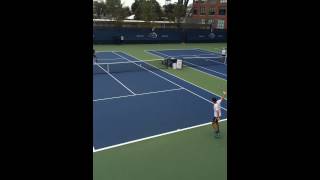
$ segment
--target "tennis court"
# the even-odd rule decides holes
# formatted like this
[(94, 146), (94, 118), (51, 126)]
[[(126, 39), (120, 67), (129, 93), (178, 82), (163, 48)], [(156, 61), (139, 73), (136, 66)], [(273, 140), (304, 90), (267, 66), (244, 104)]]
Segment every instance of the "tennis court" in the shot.
[(210, 51), (201, 49), (176, 49), (172, 50), (168, 49), (166, 50), (151, 50), (147, 51), (147, 52), (157, 56), (165, 58), (172, 57), (180, 59), (182, 59), (185, 65), (213, 76), (218, 77), (219, 77), (226, 80), (227, 78), (227, 66), (226, 57), (223, 56), (217, 52)]
[[(105, 63), (98, 63), (93, 65), (94, 77), (94, 101), (94, 152), (108, 149), (146, 138), (163, 134), (207, 123), (212, 119), (212, 108), (210, 99), (217, 96), (166, 72), (154, 65), (154, 60), (150, 64), (146, 61), (142, 61), (123, 52), (97, 52), (98, 59), (104, 59)], [(226, 118), (227, 107), (225, 101), (222, 105), (222, 118)]]
[[(222, 106), (221, 137), (216, 140), (209, 121), (212, 119), (212, 105), (210, 101), (211, 97), (220, 97), (222, 90), (226, 90), (226, 80), (220, 77), (211, 75), (194, 67), (187, 66), (180, 70), (164, 67), (159, 59), (165, 59), (147, 51), (151, 49), (163, 50), (174, 49), (183, 51), (187, 50), (198, 49), (209, 51), (214, 48), (222, 48), (227, 44), (211, 44), (201, 43), (199, 44), (155, 44), (151, 45), (141, 44), (116, 46), (112, 45), (96, 45), (98, 63), (93, 66), (93, 93), (94, 128), (93, 169), (93, 179), (98, 180), (110, 179), (115, 180), (135, 179), (139, 180), (182, 179), (186, 180), (199, 179), (211, 179), (224, 180), (228, 177), (226, 173), (227, 165), (226, 153), (227, 131), (227, 101), (223, 102)], [(196, 53), (187, 55), (200, 55)]]

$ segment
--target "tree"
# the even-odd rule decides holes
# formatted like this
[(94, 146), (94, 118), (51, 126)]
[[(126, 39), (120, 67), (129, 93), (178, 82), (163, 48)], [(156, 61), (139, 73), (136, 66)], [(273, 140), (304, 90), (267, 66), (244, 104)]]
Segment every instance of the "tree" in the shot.
[(183, 5), (184, 9), (188, 9), (187, 8), (189, 1), (190, 0), (178, 0), (178, 3), (177, 4)]
[(162, 12), (161, 8), (159, 4), (156, 0), (135, 0), (131, 7), (132, 11), (135, 15), (135, 19), (143, 20), (148, 21), (160, 20), (162, 16)]
[(127, 17), (131, 15), (131, 11), (130, 11), (129, 7), (126, 7), (122, 8), (123, 13), (122, 11), (122, 13), (124, 17)]
[(134, 13), (138, 8), (139, 4), (143, 3), (140, 1), (142, 0), (135, 0), (135, 1), (131, 6), (131, 11)]
[(107, 14), (111, 17), (109, 18), (117, 19), (121, 19), (122, 7), (121, 1), (119, 0), (107, 0), (106, 3), (106, 8)]
[(162, 7), (164, 7), (164, 16), (168, 18), (170, 20), (176, 20), (178, 24), (179, 23), (180, 23), (183, 17), (184, 19), (187, 15), (186, 11), (189, 0), (178, 0), (178, 2), (173, 4), (169, 4)]
[(185, 17), (186, 16), (186, 12), (188, 1), (189, 0), (178, 0), (178, 1), (174, 9), (174, 14), (177, 20), (177, 23), (180, 23), (181, 22), (181, 18)]
[(164, 17), (168, 18), (169, 21), (173, 21), (175, 20), (175, 16), (174, 12), (175, 6), (177, 4), (167, 4), (169, 5), (165, 5), (163, 6), (164, 10)]
[(101, 2), (94, 1), (93, 4), (93, 13), (99, 18), (101, 18), (101, 16), (105, 16), (106, 14), (106, 7), (105, 3)]

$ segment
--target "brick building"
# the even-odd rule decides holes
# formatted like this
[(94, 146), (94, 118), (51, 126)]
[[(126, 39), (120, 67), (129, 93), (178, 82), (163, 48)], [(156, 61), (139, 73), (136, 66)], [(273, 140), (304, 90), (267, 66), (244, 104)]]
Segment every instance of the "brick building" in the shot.
[(191, 19), (195, 22), (202, 24), (213, 24), (213, 28), (218, 29), (227, 29), (227, 0), (193, 0), (192, 11)]

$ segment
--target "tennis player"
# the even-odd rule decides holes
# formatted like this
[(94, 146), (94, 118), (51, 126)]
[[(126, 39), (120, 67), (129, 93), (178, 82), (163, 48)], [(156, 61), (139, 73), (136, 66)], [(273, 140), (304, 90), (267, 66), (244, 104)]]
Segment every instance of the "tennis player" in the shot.
[(212, 98), (214, 113), (214, 117), (212, 121), (212, 126), (216, 131), (215, 130), (216, 137), (220, 137), (219, 125), (219, 121), (221, 118), (221, 102), (223, 101), (226, 94), (225, 90), (224, 92), (223, 90), (223, 97), (222, 95), (221, 99), (217, 100), (216, 98)]
[(97, 58), (95, 53), (95, 49), (93, 49), (93, 59), (96, 64), (97, 62)]
[(222, 54), (222, 56), (226, 56), (227, 52), (226, 48), (223, 48), (221, 52)]

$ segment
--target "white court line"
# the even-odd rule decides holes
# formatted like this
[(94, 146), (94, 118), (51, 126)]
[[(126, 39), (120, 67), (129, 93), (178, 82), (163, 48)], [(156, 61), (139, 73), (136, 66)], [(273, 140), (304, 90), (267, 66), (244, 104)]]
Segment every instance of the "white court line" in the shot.
[[(98, 149), (97, 149), (93, 152), (99, 152), (101, 151), (110, 149), (126, 145), (147, 140), (150, 139), (163, 136), (176, 133), (181, 132), (192, 129), (199, 127), (205, 126), (210, 124), (213, 122), (210, 122), (206, 123), (190, 127), (181, 129), (178, 129), (174, 131), (171, 131), (164, 133), (156, 135), (143, 138), (127, 142), (119, 144), (106, 147)], [(228, 121), (226, 120), (228, 119), (224, 119), (220, 120), (220, 122)]]
[[(182, 55), (170, 56), (164, 53), (162, 53), (156, 50), (152, 50), (152, 51), (157, 52), (160, 54), (161, 54), (167, 57), (174, 57), (185, 56), (182, 58), (188, 58), (188, 56), (193, 56), (201, 58), (219, 58), (215, 55), (217, 54), (210, 53), (206, 53), (194, 55)], [(221, 64), (227, 66), (225, 63), (223, 63), (216, 61), (208, 59), (210, 61)], [(203, 57), (199, 55), (212, 55), (216, 57)], [(220, 58), (224, 58), (223, 57), (220, 53)], [(196, 49), (194, 50), (203, 51), (200, 49), (201, 50)]]
[(94, 146), (93, 147), (93, 152), (96, 152)]
[[(192, 85), (197, 87), (209, 93), (218, 96), (216, 97), (221, 97), (221, 96), (214, 93), (208, 90), (193, 83), (179, 77), (175, 75), (160, 69), (162, 71), (181, 80), (187, 83), (192, 84)], [(145, 52), (151, 55), (152, 55), (156, 56), (161, 57), (161, 56), (154, 54), (153, 55), (150, 51), (149, 53), (149, 50), (145, 50)], [(227, 98), (224, 99), (227, 100)], [(141, 61), (143, 61), (142, 59)]]
[(154, 94), (168, 92), (181, 90), (185, 90), (183, 88), (179, 88), (177, 89), (172, 89), (166, 90), (156, 91), (144, 93), (137, 94), (131, 95), (121, 96), (106, 98), (92, 100), (95, 101), (93, 102), (108, 100), (123, 98), (137, 96), (145, 95)]
[(109, 61), (116, 60), (120, 60), (123, 58), (109, 58), (111, 59), (105, 58), (97, 58), (98, 61)]
[(111, 51), (96, 51), (96, 53), (102, 53), (100, 52), (104, 53), (103, 52), (109, 53), (107, 52), (113, 52)]
[[(192, 91), (185, 88), (177, 84), (162, 76), (148, 69), (145, 69), (147, 68), (141, 66), (141, 68), (142, 68), (148, 71), (161, 78), (168, 81), (177, 86), (184, 89), (192, 94), (193, 94), (198, 97), (210, 103), (210, 104), (214, 104), (211, 101), (193, 92)], [(123, 58), (128, 60), (129, 62), (133, 62), (135, 65), (134, 61), (132, 61), (116, 53), (114, 54), (116, 54)], [(162, 71), (162, 70), (150, 64), (147, 64), (153, 67)], [(123, 52), (122, 53), (127, 55), (131, 57), (133, 57)], [(224, 109), (226, 111), (228, 110), (223, 107), (220, 108)], [(165, 72), (164, 70), (163, 72)]]
[[(195, 70), (200, 72), (203, 73), (204, 73), (215, 78), (220, 79), (224, 81), (228, 81), (227, 80), (218, 76), (211, 74), (210, 74), (206, 72), (195, 68), (190, 66), (186, 65), (188, 67)], [(204, 67), (200, 67), (198, 68), (202, 68)]]
[[(227, 66), (227, 65), (228, 64), (217, 61), (209, 59), (208, 60), (213, 62), (216, 63), (221, 64)], [(215, 57), (204, 57), (198, 56), (201, 58), (217, 58)], [(226, 59), (226, 57), (221, 56), (221, 57), (218, 58), (224, 58), (224, 61), (226, 61), (225, 57)]]
[(172, 50), (194, 50), (194, 48), (190, 48), (192, 49), (162, 49), (158, 51)]
[[(194, 55), (186, 55), (188, 54), (184, 55), (175, 55), (173, 56), (167, 55), (164, 53), (159, 52), (160, 51), (156, 51), (154, 52), (158, 52), (165, 55), (168, 57), (178, 57), (182, 56), (185, 57), (194, 56), (198, 57), (196, 56), (202, 57), (198, 55), (212, 55), (211, 53), (206, 53)], [(213, 55), (214, 56), (211, 58), (213, 58), (217, 57)]]
[[(157, 50), (151, 49), (147, 51), (155, 51), (159, 52), (161, 51), (165, 51), (176, 50), (174, 51), (179, 50), (186, 50), (184, 51), (192, 50), (206, 52), (202, 55), (207, 55), (209, 54), (217, 56), (215, 55), (219, 54), (217, 55), (222, 55), (218, 53), (213, 51), (207, 51), (197, 48), (194, 48), (190, 49), (165, 49)], [(216, 49), (218, 48), (213, 48)], [(146, 51), (145, 49), (144, 51)]]
[[(214, 57), (204, 57), (198, 56), (201, 54), (197, 55), (189, 55), (191, 56), (195, 56), (195, 58), (199, 57), (200, 58), (216, 58)], [(169, 56), (163, 53), (156, 51), (154, 52), (158, 52), (158, 53), (168, 57), (172, 57), (173, 56)], [(208, 59), (210, 61), (214, 62), (215, 63), (219, 63), (225, 65), (226, 65), (226, 64), (216, 61)], [(179, 56), (183, 56), (185, 55), (181, 55)], [(220, 73), (223, 75), (226, 75), (224, 74)], [(186, 56), (185, 58), (187, 58)]]
[[(222, 53), (217, 52), (208, 50), (196, 49), (194, 49), (200, 52), (212, 52), (210, 53), (215, 54), (222, 55)], [(213, 49), (221, 50), (223, 49), (215, 48)]]
[[(222, 80), (227, 81), (227, 80), (222, 78), (218, 76), (216, 76), (212, 74), (210, 74), (206, 72), (200, 70), (192, 67), (191, 66), (187, 66), (202, 73), (204, 73), (208, 75)], [(209, 69), (205, 68), (201, 66), (196, 65), (194, 65), (204, 69), (206, 69), (206, 70), (215, 72), (219, 74), (221, 74), (225, 76), (226, 76), (225, 74)], [(164, 58), (163, 57), (156, 54), (153, 54), (159, 57), (160, 57)], [(153, 50), (151, 51), (157, 52), (159, 51), (155, 51)], [(148, 52), (146, 53), (152, 54), (154, 53), (150, 53)], [(160, 51), (159, 53), (161, 54)], [(197, 55), (192, 55), (195, 56)], [(163, 55), (165, 55), (164, 53)], [(190, 64), (192, 64), (191, 62)]]
[(120, 81), (112, 75), (98, 64), (96, 63), (94, 63), (98, 66), (105, 72), (109, 75), (120, 84), (127, 89), (130, 93), (135, 94), (134, 92), (127, 87)]
[(154, 54), (148, 51), (152, 51), (157, 52), (157, 50), (144, 50), (144, 52), (154, 56), (157, 56), (161, 58), (165, 58), (161, 56), (160, 55)]
[(192, 65), (197, 66), (197, 67), (205, 69), (209, 71), (214, 72), (218, 74), (220, 74), (224, 76), (228, 76), (226, 74), (222, 73), (209, 69), (205, 68), (205, 67), (194, 64), (190, 62), (184, 61), (184, 63), (188, 64), (188, 63)]

